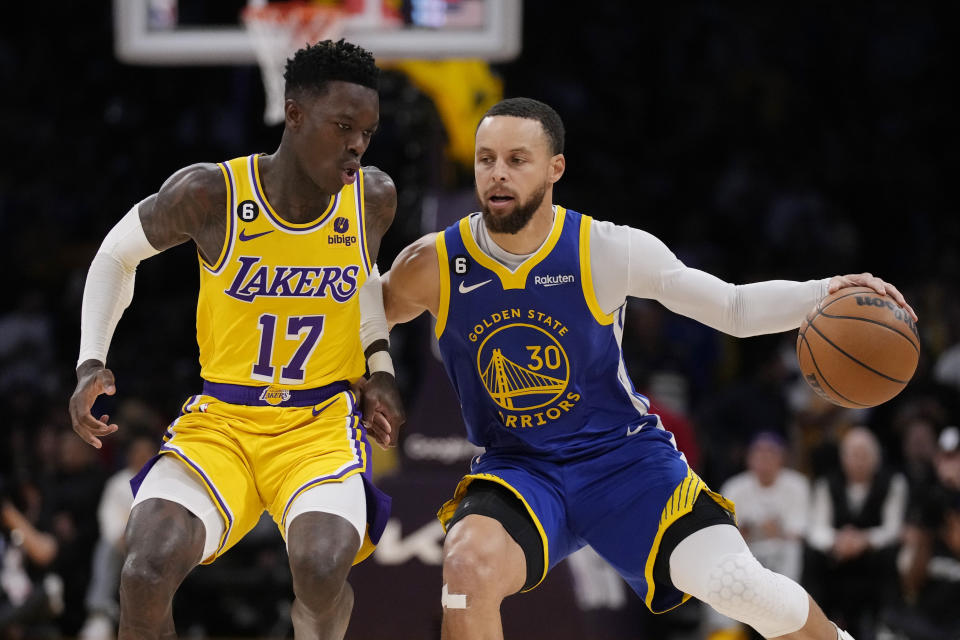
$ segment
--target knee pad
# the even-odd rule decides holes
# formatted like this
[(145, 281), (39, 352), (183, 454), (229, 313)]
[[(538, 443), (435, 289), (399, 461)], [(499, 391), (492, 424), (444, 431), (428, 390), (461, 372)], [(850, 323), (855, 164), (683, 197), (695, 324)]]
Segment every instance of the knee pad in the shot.
[(703, 585), (705, 589), (704, 594), (693, 594), (724, 615), (749, 625), (766, 638), (776, 637), (797, 631), (806, 623), (809, 611), (809, 599), (804, 589), (795, 582), (762, 566), (748, 550), (719, 556), (715, 561), (702, 568), (706, 573)]

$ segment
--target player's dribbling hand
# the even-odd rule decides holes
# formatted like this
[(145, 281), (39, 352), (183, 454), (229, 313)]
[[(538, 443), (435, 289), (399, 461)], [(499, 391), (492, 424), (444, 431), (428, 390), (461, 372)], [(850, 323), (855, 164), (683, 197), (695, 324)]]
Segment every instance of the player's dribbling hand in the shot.
[(363, 421), (369, 435), (384, 449), (397, 445), (399, 434), (399, 429), (405, 421), (405, 414), (400, 395), (394, 376), (385, 372), (374, 372), (360, 390)]
[(914, 322), (918, 321), (918, 317), (912, 308), (905, 300), (903, 296), (895, 286), (868, 272), (863, 273), (833, 276), (828, 283), (828, 294), (833, 294), (841, 288), (859, 286), (871, 288), (881, 295), (887, 295), (910, 314)]
[(69, 411), (74, 431), (86, 442), (97, 449), (101, 448), (102, 444), (99, 438), (115, 432), (119, 427), (115, 424), (109, 423), (109, 415), (103, 414), (98, 421), (90, 412), (97, 397), (101, 394), (113, 395), (116, 391), (113, 373), (99, 362), (94, 360), (88, 360), (80, 365), (77, 371), (78, 381), (76, 388), (69, 401)]

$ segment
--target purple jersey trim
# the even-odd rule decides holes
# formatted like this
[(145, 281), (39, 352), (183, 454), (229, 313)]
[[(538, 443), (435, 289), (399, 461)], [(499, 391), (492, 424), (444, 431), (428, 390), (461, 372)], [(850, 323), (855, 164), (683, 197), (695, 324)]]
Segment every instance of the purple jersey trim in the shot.
[(368, 277), (373, 267), (373, 262), (370, 258), (366, 242), (365, 231), (365, 212), (363, 206), (363, 171), (359, 170), (354, 190), (359, 233), (359, 244), (362, 254), (363, 264)]
[(336, 211), (339, 205), (340, 191), (335, 195), (326, 214), (321, 216), (318, 220), (308, 226), (291, 226), (276, 215), (261, 190), (258, 169), (257, 154), (249, 156), (249, 173), (254, 193), (261, 207), (274, 225), (283, 230), (295, 233), (303, 233), (312, 231), (323, 225)]
[(223, 534), (215, 553), (220, 553), (227, 541), (231, 532), (233, 523), (233, 518), (232, 514), (217, 488), (201, 467), (193, 461), (180, 449), (169, 444), (169, 442), (161, 446), (161, 451), (167, 451), (174, 454), (187, 464), (201, 477), (208, 488), (209, 492), (213, 495), (220, 507), (222, 513), (226, 518), (226, 529)]
[[(268, 386), (257, 387), (242, 385), (204, 381), (203, 388), (203, 394), (231, 404), (251, 406), (304, 407), (317, 405), (330, 399), (336, 395), (349, 390), (351, 385), (346, 381), (337, 381), (317, 388), (288, 390), (278, 388), (275, 392), (272, 387)], [(272, 391), (273, 402), (268, 401), (265, 397), (267, 391)], [(275, 393), (279, 393), (286, 397), (276, 398)]]
[(200, 260), (204, 267), (211, 273), (216, 275), (222, 272), (229, 259), (234, 241), (235, 223), (234, 218), (235, 216), (234, 207), (236, 203), (236, 185), (232, 170), (227, 162), (221, 163), (220, 164), (226, 174), (230, 185), (230, 189), (227, 195), (227, 224), (226, 243), (219, 261), (213, 266), (207, 265), (205, 260)]

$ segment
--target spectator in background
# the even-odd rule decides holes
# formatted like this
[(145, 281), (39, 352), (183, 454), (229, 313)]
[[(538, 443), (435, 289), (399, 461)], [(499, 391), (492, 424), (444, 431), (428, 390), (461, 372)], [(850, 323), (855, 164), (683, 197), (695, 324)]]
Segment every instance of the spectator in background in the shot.
[(873, 640), (878, 613), (882, 606), (894, 599), (897, 589), (895, 560), (904, 521), (908, 493), (907, 482), (901, 474), (892, 473), (881, 466), (881, 451), (876, 437), (865, 427), (855, 427), (845, 434), (840, 444), (841, 469), (816, 482), (812, 498), (810, 526), (807, 540), (811, 551), (806, 560), (805, 584), (829, 616), (845, 626), (857, 640)]
[(55, 536), (39, 528), (29, 513), (38, 511), (27, 506), (22, 511), (14, 502), (28, 500), (37, 493), (32, 485), (21, 487), (21, 491), (12, 491), (0, 476), (0, 564), (0, 639), (24, 637), (32, 638), (57, 637), (58, 631), (52, 620), (63, 611), (63, 584), (61, 579), (50, 570), (60, 550)]
[(908, 512), (918, 505), (922, 504), (926, 495), (937, 483), (934, 461), (937, 451), (937, 429), (933, 420), (923, 415), (918, 414), (911, 417), (906, 421), (903, 429), (901, 449), (903, 457), (903, 472), (907, 480), (909, 489)]
[(91, 560), (98, 536), (98, 524), (94, 515), (104, 487), (104, 473), (97, 461), (94, 448), (89, 447), (70, 430), (61, 430), (56, 433), (53, 449), (47, 453), (56, 457), (49, 463), (52, 476), (47, 482), (42, 498), (43, 520), (50, 522), (50, 532), (55, 536), (59, 550), (53, 565), (55, 571), (63, 579), (64, 595), (64, 610), (58, 620), (62, 634), (73, 637), (77, 634), (86, 617), (85, 598), (87, 586), (90, 578)]
[(933, 367), (933, 377), (935, 381), (955, 391), (960, 391), (960, 301), (955, 294), (948, 289), (944, 293), (944, 297), (941, 311), (944, 319), (943, 328), (945, 336), (944, 347), (935, 360)]
[(54, 357), (53, 322), (48, 311), (44, 307), (44, 294), (36, 290), (23, 293), (15, 309), (0, 316), (0, 392), (5, 394), (17, 388), (26, 388), (35, 393), (39, 391), (52, 394), (56, 389), (57, 379), (55, 374)]
[(957, 342), (944, 351), (936, 360), (933, 373), (934, 379), (941, 384), (960, 390), (960, 342)]
[(942, 430), (935, 459), (936, 477), (937, 481), (925, 494), (916, 496), (921, 503), (911, 509), (911, 516), (904, 531), (904, 547), (899, 559), (899, 567), (903, 587), (904, 605), (887, 614), (886, 621), (892, 633), (913, 640), (952, 640), (960, 637), (960, 618), (957, 614), (957, 606), (960, 601), (960, 429), (952, 425)]
[[(800, 581), (802, 564), (802, 539), (806, 532), (809, 514), (809, 482), (803, 474), (785, 467), (787, 448), (784, 438), (775, 432), (764, 431), (757, 434), (752, 440), (747, 451), (747, 470), (730, 478), (722, 487), (721, 493), (734, 502), (739, 527), (751, 551), (763, 565), (796, 581)], [(708, 626), (713, 630), (710, 636), (711, 640), (746, 638), (749, 632), (744, 626), (711, 610)]]
[(655, 411), (674, 436), (677, 448), (684, 454), (690, 467), (699, 473), (701, 469), (701, 453), (696, 429), (690, 417), (689, 404), (689, 384), (687, 378), (676, 372), (663, 370), (652, 372), (643, 371), (638, 377), (636, 385), (647, 398), (656, 398)]
[[(700, 410), (698, 423), (708, 427), (703, 430), (706, 482), (718, 483), (744, 468), (747, 447), (755, 433), (763, 431), (775, 432), (785, 437), (793, 417), (786, 393), (786, 385), (791, 374), (781, 352), (782, 336), (771, 334), (751, 337), (742, 341), (740, 370), (744, 373)], [(710, 425), (723, 425), (722, 429), (710, 428)]]
[(126, 466), (111, 476), (106, 483), (97, 511), (100, 534), (93, 556), (92, 573), (86, 596), (87, 618), (78, 636), (83, 640), (108, 640), (115, 637), (116, 624), (119, 618), (119, 607), (117, 595), (124, 554), (124, 531), (133, 501), (130, 480), (152, 457), (156, 449), (156, 439), (145, 430), (133, 434), (128, 444), (126, 454)]

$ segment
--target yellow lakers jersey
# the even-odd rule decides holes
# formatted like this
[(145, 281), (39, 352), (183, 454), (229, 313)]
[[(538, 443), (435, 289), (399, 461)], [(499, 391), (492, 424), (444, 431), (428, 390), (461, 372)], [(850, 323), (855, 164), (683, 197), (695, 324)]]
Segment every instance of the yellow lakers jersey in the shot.
[(340, 380), (355, 381), (365, 373), (365, 363), (359, 338), (359, 291), (371, 269), (364, 233), (363, 174), (359, 171), (353, 184), (344, 186), (318, 219), (300, 225), (283, 220), (266, 199), (260, 179), (257, 154), (220, 163), (227, 189), (227, 227), (223, 248), (214, 265), (199, 257), (201, 278), (197, 312), (197, 332), (202, 376), (206, 381), (256, 386), (270, 384), (289, 389), (315, 388)]

